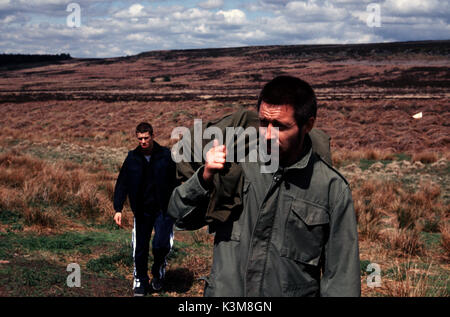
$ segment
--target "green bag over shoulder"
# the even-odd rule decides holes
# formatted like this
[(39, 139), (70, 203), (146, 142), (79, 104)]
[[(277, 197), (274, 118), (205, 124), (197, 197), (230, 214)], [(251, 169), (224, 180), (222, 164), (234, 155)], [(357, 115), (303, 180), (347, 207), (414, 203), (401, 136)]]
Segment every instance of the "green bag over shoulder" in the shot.
[[(224, 170), (214, 176), (214, 187), (211, 193), (209, 201), (204, 202), (204, 213), (196, 213), (191, 216), (185, 217), (180, 221), (175, 224), (179, 229), (190, 230), (195, 230), (215, 221), (225, 222), (231, 218), (238, 217), (241, 210), (243, 182), (242, 171), (239, 163), (229, 162)], [(202, 136), (204, 130), (210, 127), (216, 127), (220, 129), (226, 141), (227, 126), (236, 128), (241, 127), (244, 129), (251, 127), (258, 129), (259, 125), (258, 112), (242, 109), (232, 114), (227, 115), (219, 119), (202, 124)], [(313, 151), (323, 159), (327, 164), (332, 165), (330, 146), (330, 136), (318, 129), (312, 129), (309, 135), (311, 139)], [(204, 163), (203, 157), (201, 162), (181, 162), (176, 164), (177, 178), (178, 182), (183, 182), (190, 178)], [(191, 157), (194, 157), (194, 126), (190, 130), (191, 139), (190, 143), (191, 147)], [(212, 139), (202, 139), (202, 143), (201, 148), (203, 149)], [(227, 144), (227, 148), (231, 146), (237, 147), (237, 142), (233, 137), (234, 142), (233, 145)], [(244, 145), (248, 148), (248, 144)]]

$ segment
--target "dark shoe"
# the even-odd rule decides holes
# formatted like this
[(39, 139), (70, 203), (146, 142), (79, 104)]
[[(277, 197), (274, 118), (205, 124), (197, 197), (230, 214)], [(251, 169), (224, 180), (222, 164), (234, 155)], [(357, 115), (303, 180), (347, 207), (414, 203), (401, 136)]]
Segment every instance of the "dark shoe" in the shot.
[(147, 295), (150, 287), (149, 288), (148, 282), (142, 282), (137, 281), (136, 284), (137, 284), (134, 289), (134, 297), (142, 297)]
[(158, 278), (153, 278), (151, 282), (151, 284), (152, 288), (156, 291), (160, 291), (163, 287), (163, 280)]

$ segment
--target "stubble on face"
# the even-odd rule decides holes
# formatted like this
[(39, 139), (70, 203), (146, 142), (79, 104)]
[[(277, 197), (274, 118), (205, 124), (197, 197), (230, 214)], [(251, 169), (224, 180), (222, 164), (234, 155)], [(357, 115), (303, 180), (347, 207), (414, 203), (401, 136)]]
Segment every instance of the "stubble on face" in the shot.
[(273, 135), (270, 134), (271, 128), (278, 128), (277, 138), (275, 139), (279, 146), (279, 155), (280, 163), (286, 166), (291, 164), (298, 160), (302, 151), (303, 139), (304, 135), (300, 133), (301, 131), (297, 124), (294, 115), (294, 108), (290, 105), (273, 105), (266, 103), (263, 101), (260, 106), (259, 114), (260, 124), (260, 128), (265, 128), (266, 140), (273, 139)]

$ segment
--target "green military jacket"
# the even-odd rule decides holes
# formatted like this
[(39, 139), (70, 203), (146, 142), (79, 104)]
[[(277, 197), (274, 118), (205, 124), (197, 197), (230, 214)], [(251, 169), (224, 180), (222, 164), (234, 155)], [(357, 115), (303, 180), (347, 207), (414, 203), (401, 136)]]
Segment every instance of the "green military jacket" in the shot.
[(261, 173), (261, 162), (239, 162), (239, 176), (231, 188), (215, 182), (215, 186), (212, 190), (205, 188), (201, 178), (203, 167), (199, 168), (191, 177), (175, 189), (170, 200), (168, 211), (170, 215), (177, 219), (177, 226), (182, 227), (186, 219), (191, 223), (196, 221), (202, 225), (211, 204), (211, 195), (217, 195), (218, 185), (221, 191), (234, 193), (234, 198), (226, 216), (214, 218), (208, 222), (210, 231), (215, 233), (212, 269), (205, 288), (205, 296), (231, 297), (236, 296), (360, 296), (360, 269), (356, 221), (350, 189), (347, 181), (313, 150), (311, 139), (308, 135), (305, 139), (306, 147), (302, 158), (291, 166), (279, 169), (273, 173)]
[[(177, 227), (189, 230), (193, 230), (215, 221), (223, 222), (227, 220), (235, 209), (241, 209), (242, 187), (242, 169), (239, 163), (227, 163), (225, 170), (218, 173), (214, 176), (214, 188), (210, 195), (209, 201), (202, 207), (206, 209), (205, 214), (195, 213), (181, 219), (177, 223)], [(227, 115), (222, 118), (208, 122), (202, 125), (202, 131), (210, 127), (218, 127), (224, 137), (224, 143), (226, 143), (228, 133), (227, 128), (231, 127), (235, 128), (242, 127), (243, 129), (259, 127), (259, 120), (257, 112), (242, 109), (232, 114)], [(184, 161), (176, 163), (176, 170), (177, 178), (180, 183), (184, 182), (191, 177), (204, 162), (203, 158), (199, 163), (194, 158), (194, 145), (199, 141), (194, 139), (195, 131), (191, 127), (189, 144), (191, 160), (188, 162)], [(317, 129), (313, 129), (309, 134), (311, 139), (313, 152), (320, 156), (326, 162), (331, 166), (332, 162), (330, 147), (330, 137), (322, 131)], [(227, 144), (227, 148), (234, 147), (236, 154), (238, 143), (234, 137), (234, 140)], [(202, 143), (196, 145), (204, 149), (211, 139), (205, 138)], [(249, 152), (249, 139), (245, 144), (245, 150)]]

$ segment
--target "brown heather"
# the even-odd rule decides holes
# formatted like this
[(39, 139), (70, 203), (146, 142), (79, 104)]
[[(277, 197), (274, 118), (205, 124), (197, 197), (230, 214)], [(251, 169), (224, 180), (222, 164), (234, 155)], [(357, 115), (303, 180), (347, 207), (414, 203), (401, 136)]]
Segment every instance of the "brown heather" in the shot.
[(416, 255), (422, 255), (424, 251), (424, 245), (421, 241), (420, 236), (420, 232), (416, 229), (407, 229), (402, 228), (390, 231), (383, 237), (385, 245), (392, 250), (397, 250), (401, 252), (400, 254), (415, 256)]
[[(393, 281), (385, 282), (384, 284), (387, 291), (386, 295), (390, 297), (422, 297), (427, 296), (427, 292), (430, 286), (429, 281), (431, 276), (430, 271), (432, 267), (432, 262), (428, 263), (426, 270), (420, 269), (410, 261), (409, 257), (407, 261), (402, 263), (398, 261), (395, 261)], [(440, 289), (438, 292), (442, 292)], [(440, 294), (434, 294), (439, 296)]]
[(64, 218), (68, 216), (84, 219), (97, 219), (101, 221), (110, 220), (113, 214), (112, 199), (115, 175), (101, 169), (98, 173), (91, 173), (87, 170), (94, 170), (94, 166), (84, 165), (79, 165), (72, 163), (50, 163), (18, 153), (8, 153), (0, 156), (0, 204), (3, 208), (18, 212), (24, 216), (27, 225), (35, 224), (42, 227), (57, 228), (60, 222), (65, 224)]
[(440, 196), (440, 189), (439, 185), (427, 183), (422, 185), (416, 192), (404, 190), (401, 183), (397, 182), (370, 179), (364, 181), (353, 189), (353, 194), (355, 210), (357, 216), (359, 233), (361, 238), (366, 239), (377, 239), (386, 244), (389, 248), (397, 250), (405, 254), (416, 255), (422, 254), (424, 250), (424, 245), (420, 238), (420, 232), (427, 228), (431, 231), (439, 225), (436, 222), (440, 221), (445, 214), (445, 207), (438, 199)]
[[(290, 74), (309, 81), (316, 91), (319, 106), (316, 127), (330, 134), (334, 166), (342, 167), (355, 162), (405, 159), (426, 164), (425, 168), (408, 171), (392, 180), (371, 178), (350, 180), (358, 222), (361, 260), (379, 263), (382, 268), (382, 288), (371, 290), (363, 283), (363, 296), (430, 296), (429, 289), (435, 287), (435, 296), (448, 296), (448, 267), (450, 236), (449, 215), (448, 163), (450, 159), (448, 127), (450, 120), (448, 89), (448, 54), (433, 53), (448, 50), (448, 42), (439, 42), (424, 53), (387, 53), (355, 54), (342, 50), (342, 54), (321, 54), (308, 51), (304, 57), (304, 48), (263, 47), (210, 51), (180, 51), (152, 52), (137, 56), (96, 61), (80, 59), (3, 71), (0, 80), (0, 213), (5, 212), (0, 228), (2, 234), (8, 230), (19, 232), (10, 221), (20, 214), (27, 231), (43, 231), (47, 233), (94, 230), (89, 224), (111, 224), (114, 182), (127, 151), (135, 146), (133, 131), (138, 121), (149, 120), (155, 128), (157, 141), (163, 145), (173, 144), (170, 135), (175, 126), (192, 126), (194, 118), (201, 118), (203, 122), (220, 117), (242, 107), (254, 110), (258, 94), (264, 83), (279, 74)], [(207, 249), (199, 246), (211, 242), (212, 237), (203, 230), (190, 233), (175, 235), (175, 239), (187, 239), (186, 255), (178, 265), (193, 274), (195, 279), (208, 274), (212, 256), (199, 256)], [(203, 283), (195, 282), (187, 292), (163, 294), (170, 296), (202, 296)], [(405, 265), (405, 260), (434, 265), (424, 270), (415, 265)], [(130, 230), (132, 217), (126, 216), (123, 220), (126, 229)], [(97, 258), (105, 253), (93, 248), (91, 258)], [(418, 181), (422, 176), (433, 177), (433, 183)], [(423, 112), (423, 118), (418, 120), (410, 118), (416, 112)], [(425, 243), (423, 236), (433, 237), (434, 244)], [(0, 295), (10, 293), (0, 283)], [(150, 80), (169, 76), (171, 81)], [(125, 287), (119, 286), (118, 294), (124, 294)], [(103, 288), (109, 292), (115, 282)], [(369, 169), (364, 171), (373, 176), (375, 172)], [(95, 286), (101, 280), (95, 275)]]
[(445, 219), (447, 220), (443, 222), (440, 227), (441, 237), (441, 244), (445, 252), (445, 254), (447, 258), (447, 260), (450, 260), (450, 224), (449, 219)]
[(439, 158), (439, 157), (438, 153), (434, 152), (426, 151), (427, 152), (422, 152), (413, 154), (412, 159), (413, 162), (418, 161), (429, 164), (432, 163), (436, 162)]
[(350, 162), (359, 161), (360, 159), (375, 160), (394, 160), (395, 158), (394, 154), (391, 150), (371, 149), (360, 149), (351, 151), (340, 149), (335, 150), (337, 151), (333, 151), (332, 155), (333, 165), (339, 167), (346, 163)]

